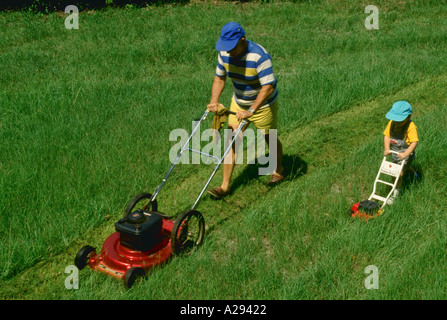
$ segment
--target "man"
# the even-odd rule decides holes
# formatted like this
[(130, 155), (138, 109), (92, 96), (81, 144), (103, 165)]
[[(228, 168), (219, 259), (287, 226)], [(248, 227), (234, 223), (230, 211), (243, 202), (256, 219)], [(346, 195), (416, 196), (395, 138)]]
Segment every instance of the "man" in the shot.
[[(274, 185), (283, 180), (282, 153), (282, 145), (276, 135), (277, 117), (278, 109), (277, 98), (278, 94), (276, 77), (273, 73), (271, 58), (268, 52), (261, 46), (245, 38), (245, 31), (237, 22), (229, 22), (222, 28), (220, 37), (215, 47), (218, 52), (218, 62), (211, 92), (211, 98), (207, 108), (210, 112), (216, 112), (219, 105), (219, 100), (224, 88), (227, 75), (232, 80), (234, 91), (230, 109), (235, 115), (230, 114), (228, 120), (229, 128), (236, 130), (243, 119), (247, 119), (249, 123), (253, 123), (257, 129), (265, 129), (265, 139), (268, 145), (272, 134), (272, 141), (277, 144), (276, 166), (268, 185)], [(228, 154), (223, 164), (223, 180), (221, 186), (207, 191), (214, 197), (221, 198), (229, 193), (230, 182), (235, 163), (235, 144)]]

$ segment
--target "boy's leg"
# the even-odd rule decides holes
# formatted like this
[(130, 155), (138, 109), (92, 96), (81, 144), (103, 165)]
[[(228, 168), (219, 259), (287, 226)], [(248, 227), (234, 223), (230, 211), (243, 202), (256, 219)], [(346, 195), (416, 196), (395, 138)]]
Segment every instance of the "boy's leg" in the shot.
[(400, 189), (401, 189), (404, 172), (405, 170), (403, 169), (399, 177), (394, 178), (397, 179), (398, 179), (396, 186), (393, 192), (389, 198), (387, 202), (387, 204), (393, 204), (396, 198), (400, 193)]
[(411, 165), (413, 159), (410, 157), (407, 161), (404, 167), (401, 172), (399, 177), (397, 178), (398, 180), (394, 191), (388, 202), (390, 204), (392, 204), (393, 203), (395, 198), (400, 194), (401, 186), (402, 188), (403, 178), (407, 171), (409, 171), (413, 173), (415, 173), (415, 171), (413, 167)]
[(403, 177), (405, 174), (406, 170), (404, 169), (403, 169), (399, 177), (398, 176), (398, 181), (396, 185), (396, 189), (400, 189), (402, 185)]
[(420, 180), (421, 178), (420, 172), (419, 174), (411, 165), (408, 169), (413, 175), (413, 176), (415, 179)]

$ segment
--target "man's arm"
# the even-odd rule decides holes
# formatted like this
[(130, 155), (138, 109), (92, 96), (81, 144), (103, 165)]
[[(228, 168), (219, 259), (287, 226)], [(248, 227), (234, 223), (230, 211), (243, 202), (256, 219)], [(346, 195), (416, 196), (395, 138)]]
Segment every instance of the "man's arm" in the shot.
[[(253, 111), (253, 113), (260, 107), (264, 104), (267, 98), (272, 94), (274, 90), (274, 86), (272, 84), (263, 85), (256, 99), (251, 107)], [(248, 118), (253, 115), (250, 111), (242, 110), (237, 112), (236, 116), (239, 121), (243, 120), (242, 119)]]
[(224, 90), (226, 77), (220, 77), (216, 75), (215, 75), (211, 91), (211, 98), (209, 103), (207, 107), (208, 110), (212, 112), (217, 112), (217, 109), (219, 105), (219, 99), (223, 91)]
[(251, 107), (254, 111), (254, 112), (265, 103), (266, 99), (272, 94), (274, 90), (274, 86), (272, 84), (263, 85), (255, 101)]

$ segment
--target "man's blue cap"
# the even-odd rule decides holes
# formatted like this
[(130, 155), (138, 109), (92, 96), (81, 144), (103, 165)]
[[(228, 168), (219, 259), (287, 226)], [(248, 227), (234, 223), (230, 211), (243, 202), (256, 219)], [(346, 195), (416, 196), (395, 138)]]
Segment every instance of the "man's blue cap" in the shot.
[(245, 36), (245, 32), (239, 24), (235, 22), (229, 22), (223, 26), (221, 30), (221, 34), (219, 39), (216, 43), (215, 47), (217, 51), (230, 51), (235, 48), (238, 42), (241, 38)]
[(390, 111), (386, 114), (386, 118), (393, 121), (400, 122), (406, 119), (412, 112), (412, 107), (408, 102), (404, 101), (399, 101), (394, 103)]

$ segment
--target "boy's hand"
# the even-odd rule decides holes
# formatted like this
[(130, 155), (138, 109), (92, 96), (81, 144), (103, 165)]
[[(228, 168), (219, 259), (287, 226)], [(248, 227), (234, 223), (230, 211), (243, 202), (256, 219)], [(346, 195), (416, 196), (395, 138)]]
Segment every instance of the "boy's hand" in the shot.
[(390, 150), (389, 149), (385, 149), (384, 152), (384, 156), (387, 156), (391, 154)]
[(404, 160), (407, 156), (405, 152), (401, 153), (398, 153), (398, 157), (403, 160), (403, 158)]

